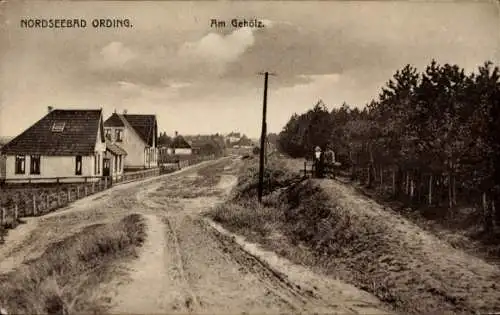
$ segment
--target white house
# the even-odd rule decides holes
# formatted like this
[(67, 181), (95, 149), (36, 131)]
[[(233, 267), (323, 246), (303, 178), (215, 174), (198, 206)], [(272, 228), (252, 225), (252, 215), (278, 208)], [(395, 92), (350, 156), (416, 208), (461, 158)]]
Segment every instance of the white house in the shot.
[(1, 152), (2, 156), (5, 161), (5, 170), (2, 180), (8, 183), (39, 182), (76, 182), (98, 180), (97, 176), (103, 176), (103, 159), (106, 149), (103, 124), (102, 109), (94, 110), (74, 110), (52, 109), (50, 106), (48, 114), (2, 147)]
[(157, 147), (158, 131), (156, 116), (152, 115), (118, 114), (115, 112), (104, 122), (105, 136), (108, 142), (112, 144), (119, 145), (126, 153), (123, 164), (125, 170), (135, 170), (153, 168), (158, 166), (158, 151)]
[(176, 130), (175, 135), (175, 136), (171, 143), (169, 149), (168, 147), (168, 152), (169, 154), (180, 155), (189, 155), (193, 154), (191, 145), (185, 140), (183, 136), (179, 135), (177, 131)]
[(226, 136), (226, 138), (230, 144), (237, 143), (241, 138), (241, 134), (238, 132), (232, 132)]

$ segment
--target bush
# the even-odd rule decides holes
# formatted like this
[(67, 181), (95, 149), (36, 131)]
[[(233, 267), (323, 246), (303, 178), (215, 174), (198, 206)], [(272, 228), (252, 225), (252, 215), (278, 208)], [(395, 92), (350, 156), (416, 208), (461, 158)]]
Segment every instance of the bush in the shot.
[(117, 259), (136, 256), (135, 248), (142, 245), (145, 238), (145, 225), (141, 216), (137, 214), (132, 214), (115, 223), (93, 225), (74, 235), (59, 242), (50, 245), (41, 257), (27, 262), (17, 270), (4, 275), (0, 279), (0, 306), (5, 307), (10, 314), (48, 314), (95, 313), (102, 313), (94, 294), (101, 284), (110, 274), (112, 265)]

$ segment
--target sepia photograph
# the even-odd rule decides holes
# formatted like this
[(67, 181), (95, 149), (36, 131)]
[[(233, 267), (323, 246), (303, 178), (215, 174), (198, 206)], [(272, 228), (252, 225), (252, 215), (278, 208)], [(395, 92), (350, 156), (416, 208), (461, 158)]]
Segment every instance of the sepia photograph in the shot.
[(500, 1), (126, 1), (0, 1), (0, 315), (25, 314), (71, 315), (82, 314), (367, 314), (500, 314)]

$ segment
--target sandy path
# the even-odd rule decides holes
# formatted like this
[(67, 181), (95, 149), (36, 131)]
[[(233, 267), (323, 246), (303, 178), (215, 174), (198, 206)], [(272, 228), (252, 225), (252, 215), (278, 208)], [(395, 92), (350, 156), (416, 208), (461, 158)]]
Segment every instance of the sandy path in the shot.
[[(201, 176), (192, 173), (184, 177), (182, 185), (177, 182), (148, 185), (135, 195), (148, 219), (149, 234), (140, 258), (130, 266), (130, 281), (119, 287), (115, 299), (116, 305), (110, 312), (114, 314), (137, 313), (160, 314), (192, 313), (201, 314), (288, 314), (305, 313), (350, 314), (389, 314), (381, 310), (380, 302), (372, 296), (340, 281), (316, 274), (303, 267), (297, 266), (257, 247), (226, 231), (212, 222), (202, 218), (201, 214), (225, 199), (237, 180), (233, 174), (237, 165), (237, 160), (209, 176), (219, 176), (217, 184), (208, 186), (198, 183), (189, 186), (189, 181), (196, 181)], [(200, 190), (212, 193), (216, 191), (218, 195), (208, 197), (202, 194), (198, 196), (183, 198), (184, 193), (178, 190)]]
[(64, 208), (40, 217), (23, 218), (24, 223), (9, 232), (5, 239), (5, 244), (0, 245), (0, 274), (11, 271), (28, 259), (38, 258), (50, 243), (57, 241), (76, 233), (86, 226), (97, 223), (104, 223), (124, 216), (136, 210), (134, 200), (130, 199), (137, 191), (141, 192), (144, 187), (151, 187), (165, 180), (171, 180), (191, 174), (196, 174), (196, 170), (211, 165), (215, 161), (207, 161), (180, 170), (172, 173), (156, 177), (118, 185), (108, 190), (94, 194), (76, 201)]
[[(141, 250), (140, 258), (129, 267), (130, 277), (129, 282), (133, 283), (133, 286), (126, 286), (128, 289), (121, 290), (116, 300), (118, 307), (113, 311), (117, 313), (138, 314), (146, 313), (150, 314), (161, 313), (165, 313), (166, 309), (163, 301), (171, 299), (175, 299), (177, 291), (170, 289), (178, 285), (174, 279), (170, 277), (168, 272), (158, 272), (164, 271), (164, 266), (171, 263), (172, 257), (166, 256), (167, 252), (164, 250), (166, 246), (165, 231), (165, 227), (159, 218), (153, 215), (145, 215), (148, 232), (147, 238)], [(142, 291), (135, 288), (144, 288)]]
[(207, 223), (221, 234), (229, 238), (233, 241), (248, 254), (265, 263), (270, 270), (278, 276), (282, 282), (295, 285), (296, 288), (304, 292), (302, 297), (305, 304), (311, 308), (305, 310), (313, 310), (317, 313), (331, 313), (333, 308), (343, 314), (389, 314), (388, 312), (380, 309), (380, 302), (372, 295), (353, 286), (329, 277), (315, 273), (303, 266), (297, 265), (271, 251), (265, 250), (257, 244), (249, 243), (242, 237), (228, 231), (212, 220), (206, 219)]
[(344, 283), (312, 272), (303, 267), (294, 265), (239, 238), (233, 236), (204, 220), (202, 214), (224, 200), (236, 182), (235, 174), (241, 160), (235, 158), (206, 163), (183, 170), (179, 173), (117, 186), (107, 191), (81, 200), (64, 210), (33, 220), (24, 227), (26, 235), (20, 235), (3, 250), (6, 256), (0, 258), (0, 264), (7, 271), (27, 259), (42, 253), (48, 244), (70, 235), (88, 225), (110, 221), (134, 213), (140, 213), (145, 217), (148, 230), (147, 237), (137, 260), (124, 265), (127, 275), (102, 286), (102, 295), (111, 297), (109, 314), (184, 314), (188, 313), (223, 314), (281, 314), (312, 313), (345, 314), (369, 314), (382, 313), (380, 304), (375, 298)]

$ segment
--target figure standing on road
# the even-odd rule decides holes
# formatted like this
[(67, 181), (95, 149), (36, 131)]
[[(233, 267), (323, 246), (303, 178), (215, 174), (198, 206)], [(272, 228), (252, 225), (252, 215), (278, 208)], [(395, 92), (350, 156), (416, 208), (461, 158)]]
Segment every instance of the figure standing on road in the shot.
[(318, 146), (316, 146), (315, 151), (315, 157), (314, 161), (316, 177), (318, 178), (322, 178), (323, 177), (324, 167), (324, 155), (320, 147)]

